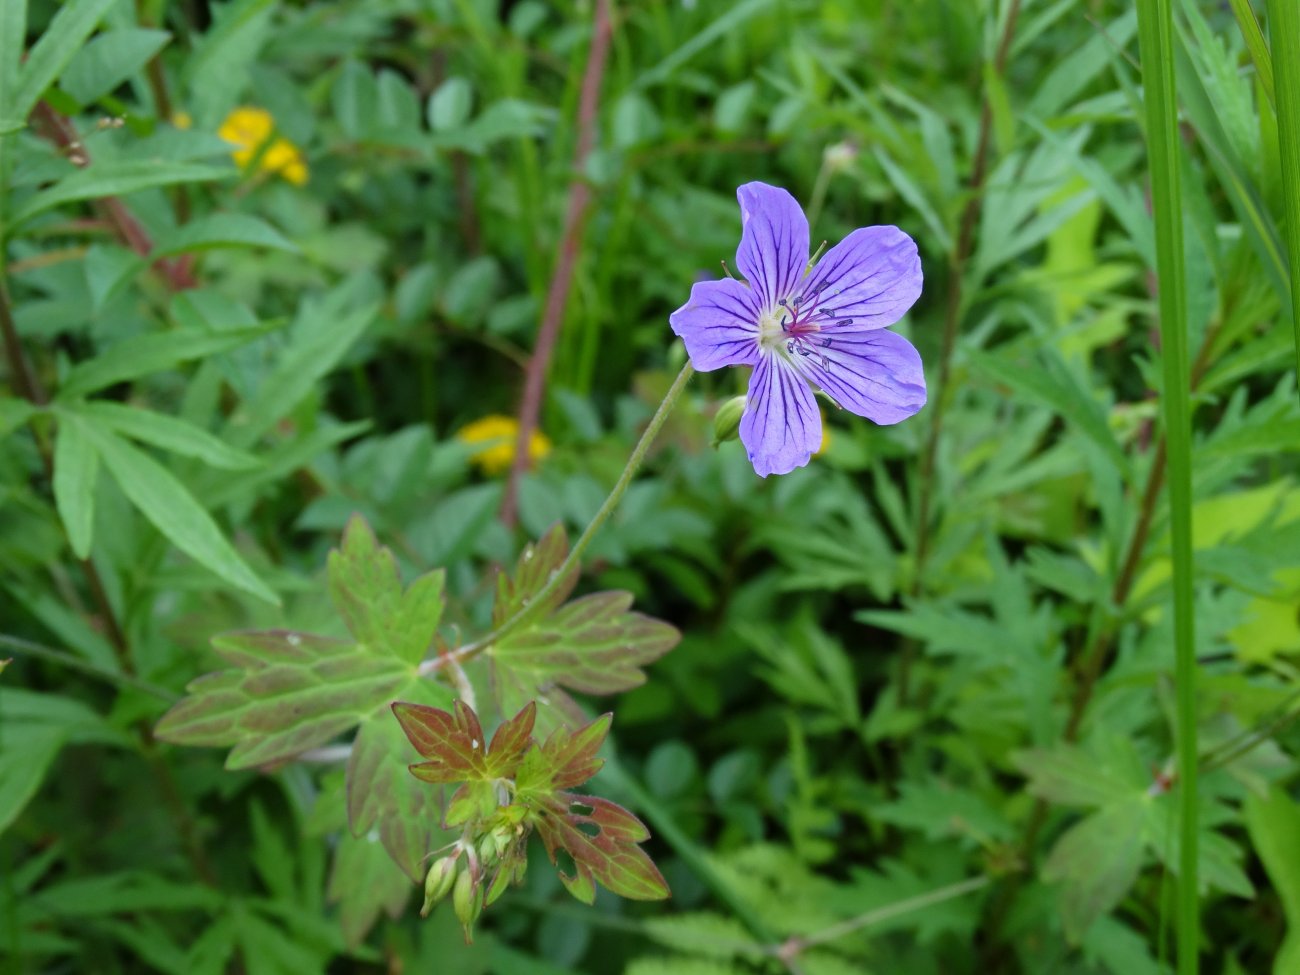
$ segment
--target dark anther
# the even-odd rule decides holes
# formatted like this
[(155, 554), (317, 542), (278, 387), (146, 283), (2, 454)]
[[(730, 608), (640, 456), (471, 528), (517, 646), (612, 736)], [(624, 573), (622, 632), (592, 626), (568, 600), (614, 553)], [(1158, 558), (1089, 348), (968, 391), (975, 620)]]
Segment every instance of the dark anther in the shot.
[(822, 347), (827, 348), (832, 345), (832, 337), (825, 337), (822, 342)]
[(789, 340), (787, 343), (787, 352), (792, 355), (795, 351), (795, 344), (794, 340)]

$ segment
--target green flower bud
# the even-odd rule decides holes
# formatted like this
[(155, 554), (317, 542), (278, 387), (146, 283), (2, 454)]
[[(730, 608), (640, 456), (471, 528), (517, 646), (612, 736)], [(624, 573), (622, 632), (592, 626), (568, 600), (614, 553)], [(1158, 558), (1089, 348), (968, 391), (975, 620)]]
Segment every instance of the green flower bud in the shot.
[(746, 404), (746, 397), (742, 395), (733, 398), (723, 403), (716, 412), (714, 419), (714, 437), (713, 444), (715, 448), (722, 443), (737, 438), (740, 423)]
[(425, 883), (425, 899), (420, 911), (421, 917), (427, 917), (432, 908), (450, 892), (457, 878), (457, 857), (446, 856), (441, 858), (434, 863), (428, 872)]
[(453, 895), (453, 906), (457, 919), (463, 924), (467, 943), (471, 940), (471, 927), (483, 909), (483, 898), (481, 885), (477, 884), (470, 871), (462, 871), (456, 879)]

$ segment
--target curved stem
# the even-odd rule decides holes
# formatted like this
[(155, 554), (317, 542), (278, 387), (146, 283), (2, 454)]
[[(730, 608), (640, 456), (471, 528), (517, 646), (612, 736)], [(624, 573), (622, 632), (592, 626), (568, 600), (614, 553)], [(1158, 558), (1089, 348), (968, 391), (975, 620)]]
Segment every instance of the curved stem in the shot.
[[(571, 549), (561, 566), (551, 574), (547, 582), (530, 600), (530, 605), (544, 605), (548, 597), (567, 580), (580, 563), (580, 559), (597, 532), (614, 512), (644, 459), (663, 424), (667, 419), (694, 371), (689, 361), (677, 376), (643, 433), (619, 478), (595, 515)], [(424, 676), (445, 667), (464, 663), (519, 627), (530, 615), (529, 609), (523, 608), (482, 638), (422, 663), (418, 671)]]

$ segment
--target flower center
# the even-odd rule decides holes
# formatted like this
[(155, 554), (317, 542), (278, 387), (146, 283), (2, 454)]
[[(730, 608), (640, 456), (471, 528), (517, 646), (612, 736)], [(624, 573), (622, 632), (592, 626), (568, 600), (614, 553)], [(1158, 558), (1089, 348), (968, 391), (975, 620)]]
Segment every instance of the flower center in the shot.
[(821, 307), (822, 285), (812, 290), (777, 300), (777, 305), (765, 311), (759, 319), (759, 345), (763, 352), (783, 349), (787, 356), (808, 356), (819, 355), (823, 366), (829, 368), (829, 361), (825, 354), (817, 351), (832, 346), (832, 336), (820, 336), (823, 326), (831, 324), (853, 324), (853, 319), (838, 318), (832, 309)]

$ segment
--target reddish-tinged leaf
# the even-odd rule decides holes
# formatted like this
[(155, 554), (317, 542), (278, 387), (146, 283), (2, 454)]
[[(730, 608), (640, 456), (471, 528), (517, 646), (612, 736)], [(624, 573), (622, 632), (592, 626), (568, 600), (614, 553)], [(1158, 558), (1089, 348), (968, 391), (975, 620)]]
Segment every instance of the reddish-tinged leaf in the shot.
[(525, 750), (529, 747), (537, 709), (531, 704), (499, 728), (489, 749), (477, 714), (463, 702), (456, 700), (453, 713), (421, 705), (402, 702), (393, 705), (393, 711), (410, 741), (428, 761), (410, 766), (410, 771), (418, 778), (431, 783), (477, 782), (514, 777)]
[[(437, 845), (431, 838), (431, 829), (437, 820), (436, 795), (408, 773), (406, 743), (401, 726), (392, 719), (387, 708), (380, 708), (363, 722), (355, 740), (347, 768), (347, 808), (350, 828), (354, 835), (363, 836), (374, 830), (393, 861), (414, 881), (420, 881), (427, 866), (423, 861), (429, 849)], [(399, 694), (426, 704), (449, 703), (451, 694), (447, 686), (413, 677)]]
[(341, 547), (331, 552), (328, 561), (329, 588), (332, 600), (356, 641), (374, 652), (390, 654), (410, 664), (418, 663), (429, 649), (442, 614), (445, 572), (438, 570), (421, 576), (404, 593), (396, 560), (388, 549), (380, 546), (368, 524), (359, 516), (353, 516), (346, 529)]
[(619, 896), (641, 900), (663, 899), (671, 895), (666, 882), (651, 860), (637, 844), (649, 837), (649, 833), (635, 816), (608, 800), (571, 793), (560, 793), (539, 809), (535, 824), (553, 864), (557, 862), (557, 852), (563, 848), (575, 862), (576, 874), (571, 876), (560, 870), (561, 880), (574, 896), (588, 904), (594, 900), (594, 880)]
[(489, 650), (500, 681), (520, 696), (537, 697), (555, 685), (590, 694), (608, 694), (628, 690), (645, 682), (643, 668), (675, 647), (681, 636), (673, 626), (629, 610), (633, 597), (627, 592), (602, 592), (578, 598), (549, 615), (517, 629), (492, 644)]
[(289, 760), (307, 749), (325, 744), (385, 704), (412, 675), (411, 668), (392, 658), (362, 653), (348, 641), (289, 631), (259, 631), (225, 634), (214, 639), (214, 649), (238, 668), (207, 675), (189, 684), (189, 695), (162, 717), (154, 732), (159, 739), (186, 745), (233, 746), (226, 765), (231, 768), (246, 768)]
[(535, 601), (535, 596), (558, 570), (568, 553), (569, 546), (563, 527), (557, 523), (537, 543), (527, 545), (518, 557), (513, 574), (501, 573), (498, 577), (497, 598), (494, 606), (493, 625), (498, 626), (525, 608), (532, 614), (544, 614), (561, 605), (576, 585), (578, 574), (576, 566), (567, 573), (565, 579), (545, 600)]
[(546, 793), (579, 785), (591, 779), (605, 762), (596, 756), (607, 735), (612, 721), (612, 714), (606, 713), (579, 729), (558, 728), (546, 739), (545, 743), (528, 754), (519, 768), (517, 782), (519, 791)]
[(537, 711), (535, 702), (531, 702), (515, 716), (501, 724), (493, 736), (489, 750), (488, 763), (491, 772), (498, 777), (513, 777), (525, 752), (529, 748)]
[(485, 742), (477, 718), (462, 702), (456, 701), (454, 714), (435, 708), (401, 702), (393, 704), (393, 711), (410, 741), (428, 761), (410, 766), (410, 771), (420, 779), (437, 784), (486, 779)]

